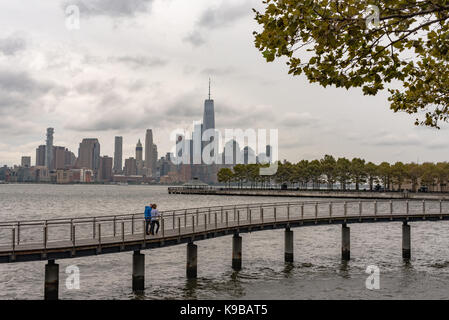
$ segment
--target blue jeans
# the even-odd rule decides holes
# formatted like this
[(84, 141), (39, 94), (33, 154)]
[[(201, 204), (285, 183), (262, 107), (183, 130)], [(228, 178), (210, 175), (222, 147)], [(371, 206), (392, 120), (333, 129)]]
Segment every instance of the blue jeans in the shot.
[(155, 220), (154, 219), (151, 223), (151, 225), (150, 234), (154, 235), (155, 234), (154, 231), (154, 226), (157, 225), (156, 233), (157, 235), (160, 226), (159, 221)]
[(148, 230), (151, 223), (151, 220), (146, 220), (145, 229), (146, 229), (145, 231), (148, 236), (149, 234), (149, 230)]

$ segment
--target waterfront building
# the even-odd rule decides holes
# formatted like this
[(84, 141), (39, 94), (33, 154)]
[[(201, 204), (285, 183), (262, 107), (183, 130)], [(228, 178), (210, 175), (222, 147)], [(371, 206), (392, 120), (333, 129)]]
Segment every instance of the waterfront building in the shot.
[(97, 138), (87, 138), (82, 140), (79, 147), (78, 156), (76, 167), (81, 168), (87, 168), (93, 170), (94, 174), (98, 172), (100, 164), (100, 144)]
[(28, 166), (23, 166), (14, 170), (16, 179), (15, 183), (16, 182), (34, 182), (34, 178), (32, 174), (31, 168)]
[(27, 168), (31, 167), (31, 157), (27, 156), (22, 156), (21, 161), (21, 166), (23, 167), (27, 167)]
[(123, 137), (119, 136), (116, 136), (115, 139), (114, 161), (114, 173), (118, 174), (122, 173), (123, 165), (122, 159), (123, 153)]
[(46, 146), (44, 145), (40, 145), (36, 150), (36, 157), (35, 166), (45, 166), (46, 148)]
[(139, 175), (126, 176), (124, 175), (114, 175), (113, 178), (113, 182), (116, 183), (122, 183), (137, 184), (141, 184), (146, 182), (150, 182), (148, 179), (143, 176)]
[(158, 168), (159, 166), (160, 177), (162, 177), (167, 175), (170, 173), (177, 172), (177, 168), (173, 162), (173, 154), (171, 153), (167, 153), (165, 157), (163, 157), (158, 161), (159, 163)]
[(73, 182), (73, 173), (71, 170), (67, 169), (59, 169), (57, 170), (56, 171), (56, 183), (59, 184), (68, 184)]
[(191, 165), (188, 165), (184, 164), (179, 166), (179, 181), (182, 182), (186, 182), (192, 179), (192, 169)]
[(64, 164), (67, 169), (73, 168), (76, 162), (76, 158), (75, 154), (67, 149), (65, 149)]
[(48, 168), (44, 166), (36, 166), (31, 168), (31, 175), (32, 175), (35, 182), (50, 182), (50, 173)]
[(132, 157), (127, 159), (126, 158), (125, 163), (124, 172), (125, 176), (132, 176), (137, 175), (137, 166), (136, 159)]
[(99, 176), (98, 181), (104, 182), (108, 182), (112, 181), (112, 174), (113, 160), (112, 158), (107, 156), (102, 156), (104, 157), (100, 157), (100, 161)]
[(93, 172), (91, 169), (83, 168), (80, 169), (70, 169), (72, 182), (85, 183), (87, 182), (88, 183), (92, 181), (93, 173)]
[(52, 163), (50, 169), (53, 170), (63, 169), (65, 168), (66, 152), (67, 149), (64, 147), (58, 146), (54, 146), (53, 148), (53, 152)]

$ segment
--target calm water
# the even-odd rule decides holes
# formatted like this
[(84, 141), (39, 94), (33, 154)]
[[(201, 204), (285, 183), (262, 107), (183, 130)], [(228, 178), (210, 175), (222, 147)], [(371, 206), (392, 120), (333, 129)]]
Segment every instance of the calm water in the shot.
[[(283, 261), (283, 230), (277, 230), (243, 234), (243, 270), (235, 273), (231, 267), (231, 236), (197, 242), (198, 248), (198, 280), (188, 282), (185, 277), (185, 245), (144, 251), (146, 258), (146, 289), (143, 297), (132, 294), (131, 283), (132, 253), (122, 253), (56, 261), (60, 266), (60, 299), (424, 299), (449, 299), (449, 226), (448, 222), (412, 222), (412, 261), (404, 264), (401, 257), (401, 223), (351, 224), (351, 261), (346, 264), (340, 260), (341, 226), (323, 226), (299, 228), (295, 229), (295, 263), (286, 265)], [(286, 198), (202, 196), (168, 195), (166, 187), (154, 186), (90, 186), (18, 185), (0, 185), (0, 221), (9, 220), (85, 216), (141, 212), (147, 203), (156, 202), (162, 210), (213, 205), (282, 201)], [(44, 262), (0, 264), (0, 299), (43, 299)], [(68, 290), (65, 286), (65, 267), (76, 264), (80, 270), (81, 290)], [(365, 285), (367, 265), (377, 265), (380, 269), (380, 290), (366, 290)]]

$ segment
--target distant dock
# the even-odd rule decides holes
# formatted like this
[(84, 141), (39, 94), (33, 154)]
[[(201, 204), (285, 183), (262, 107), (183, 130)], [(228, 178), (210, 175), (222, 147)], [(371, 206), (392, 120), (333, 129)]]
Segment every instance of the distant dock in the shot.
[(168, 187), (168, 194), (184, 194), (207, 195), (240, 196), (254, 196), (277, 197), (321, 198), (362, 199), (405, 199), (428, 200), (449, 200), (449, 193), (420, 192), (416, 193), (408, 192), (392, 192), (359, 191), (323, 190), (301, 190), (289, 189), (285, 190), (277, 189), (261, 189), (239, 188), (209, 187), (191, 188), (193, 187)]

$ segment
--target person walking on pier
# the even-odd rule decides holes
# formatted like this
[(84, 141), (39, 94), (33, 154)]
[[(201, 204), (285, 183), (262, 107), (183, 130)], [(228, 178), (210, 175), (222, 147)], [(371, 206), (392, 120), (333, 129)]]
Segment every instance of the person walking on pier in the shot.
[(152, 216), (150, 232), (150, 234), (155, 235), (154, 229), (155, 225), (157, 225), (156, 234), (158, 233), (160, 225), (159, 221), (160, 215), (159, 211), (157, 209), (157, 205), (153, 203), (151, 212)]
[(152, 213), (151, 215), (152, 207), (154, 205), (150, 204), (150, 206), (145, 206), (145, 211), (144, 215), (145, 217), (145, 231), (148, 236), (150, 233), (148, 229), (149, 229), (152, 219)]

